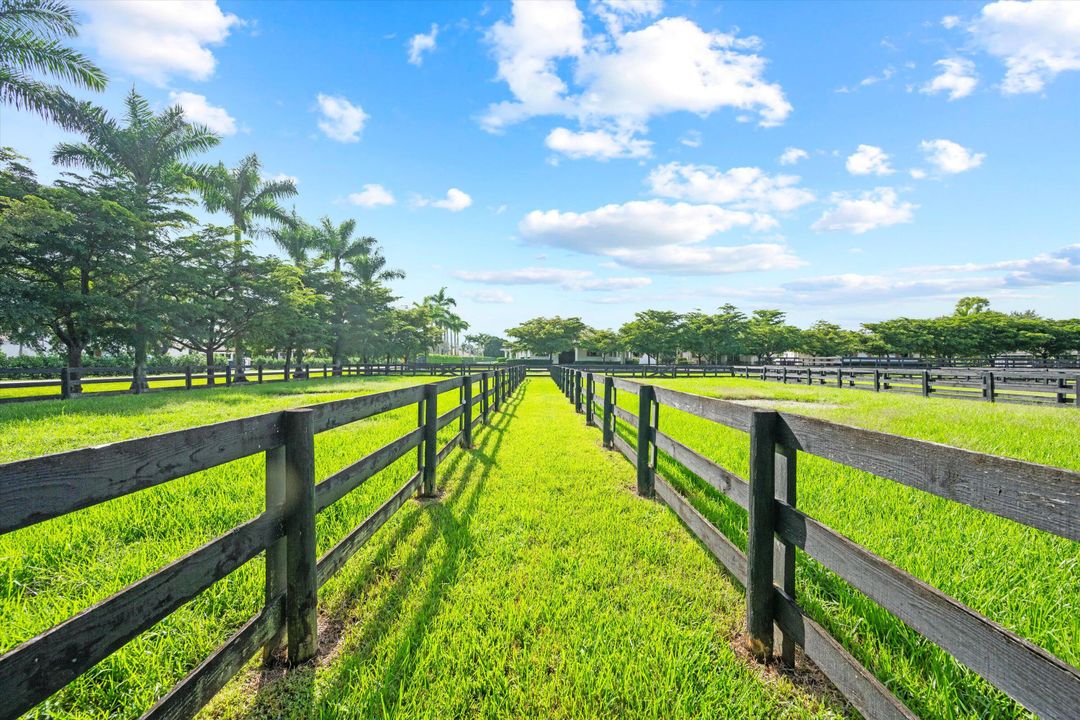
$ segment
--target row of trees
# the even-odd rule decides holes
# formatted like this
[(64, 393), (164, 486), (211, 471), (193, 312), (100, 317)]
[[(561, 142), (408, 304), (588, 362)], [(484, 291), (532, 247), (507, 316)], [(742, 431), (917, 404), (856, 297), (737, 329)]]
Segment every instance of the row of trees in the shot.
[(772, 309), (755, 310), (748, 315), (728, 303), (713, 313), (697, 311), (683, 314), (658, 310), (641, 311), (616, 331), (590, 328), (579, 318), (537, 317), (507, 330), (513, 348), (539, 355), (557, 354), (578, 347), (607, 356), (629, 351), (662, 362), (672, 362), (685, 351), (700, 361), (717, 363), (743, 356), (755, 356), (767, 361), (783, 352), (796, 351), (820, 357), (831, 357), (866, 353), (872, 355), (917, 355), (945, 358), (989, 358), (1009, 352), (1026, 352), (1045, 359), (1080, 352), (1080, 319), (1056, 320), (1043, 318), (1032, 311), (1007, 314), (990, 310), (987, 298), (969, 297), (961, 299), (952, 315), (926, 319), (901, 318), (863, 325), (857, 332), (823, 320), (803, 330), (788, 323), (784, 312)]
[[(248, 155), (236, 166), (198, 164), (195, 159), (218, 144), (221, 138), (203, 126), (188, 122), (179, 106), (158, 113), (133, 89), (126, 98), (122, 117), (116, 118), (90, 103), (76, 101), (66, 90), (34, 76), (50, 75), (86, 89), (103, 90), (106, 76), (84, 56), (62, 44), (77, 33), (73, 12), (60, 0), (0, 0), (0, 102), (29, 110), (82, 136), (82, 141), (59, 144), (51, 155), (54, 164), (68, 169), (54, 185), (41, 185), (22, 156), (0, 147), (0, 334), (24, 345), (64, 349), (70, 367), (82, 366), (84, 352), (132, 352), (136, 366), (146, 367), (148, 355), (176, 347), (205, 355), (208, 365), (219, 352), (233, 350), (241, 375), (247, 351), (283, 353), (287, 362), (300, 363), (306, 351), (322, 352), (339, 364), (351, 357), (409, 359), (439, 343), (441, 329), (460, 331), (469, 326), (453, 312), (454, 301), (443, 290), (408, 308), (397, 307), (389, 283), (405, 274), (389, 267), (375, 238), (357, 235), (355, 221), (309, 223), (281, 205), (298, 192), (292, 180), (266, 179), (257, 155)], [(252, 240), (260, 235), (272, 238), (289, 260), (254, 253)], [(227, 220), (224, 225), (199, 224), (189, 211), (196, 205)]]

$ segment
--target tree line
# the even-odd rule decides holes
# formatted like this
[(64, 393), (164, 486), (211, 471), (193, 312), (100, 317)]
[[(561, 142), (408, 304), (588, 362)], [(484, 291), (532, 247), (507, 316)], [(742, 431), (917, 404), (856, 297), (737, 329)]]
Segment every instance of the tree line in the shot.
[(697, 362), (721, 363), (752, 355), (767, 363), (783, 352), (794, 351), (818, 357), (848, 356), (863, 353), (873, 356), (910, 356), (991, 359), (998, 355), (1019, 352), (1046, 359), (1080, 353), (1080, 318), (1059, 320), (1043, 318), (1033, 311), (1003, 313), (990, 309), (988, 299), (974, 296), (960, 299), (951, 315), (922, 319), (904, 317), (862, 325), (859, 330), (849, 330), (822, 319), (804, 330), (788, 323), (784, 312), (774, 309), (759, 309), (747, 314), (730, 304), (722, 305), (716, 313), (644, 310), (617, 330), (593, 329), (577, 317), (536, 317), (506, 331), (512, 348), (543, 357), (580, 348), (607, 356), (627, 352), (647, 356), (660, 363), (674, 362), (682, 353), (689, 353)]
[[(467, 329), (444, 288), (409, 307), (400, 307), (388, 283), (405, 275), (389, 265), (375, 237), (358, 235), (356, 221), (306, 220), (282, 205), (298, 194), (294, 180), (266, 178), (257, 154), (245, 156), (235, 167), (197, 162), (199, 157), (219, 144), (221, 138), (204, 126), (188, 121), (179, 105), (157, 112), (133, 87), (118, 118), (35, 77), (37, 71), (94, 91), (105, 87), (106, 76), (87, 59), (60, 42), (76, 33), (75, 17), (66, 4), (52, 0), (3, 0), (0, 4), (0, 102), (32, 111), (82, 137), (81, 141), (58, 144), (50, 160), (66, 171), (51, 185), (40, 184), (27, 159), (10, 148), (0, 148), (0, 335), (22, 345), (63, 350), (69, 367), (82, 367), (85, 353), (131, 353), (137, 368), (145, 368), (149, 357), (177, 348), (200, 354), (212, 365), (216, 354), (231, 351), (241, 375), (247, 353), (282, 354), (286, 363), (300, 364), (307, 353), (322, 353), (338, 365), (349, 360), (412, 359), (439, 343), (442, 331)], [(252, 241), (259, 236), (271, 238), (288, 259), (255, 253)], [(199, 223), (190, 211), (197, 205), (225, 219), (222, 225)]]

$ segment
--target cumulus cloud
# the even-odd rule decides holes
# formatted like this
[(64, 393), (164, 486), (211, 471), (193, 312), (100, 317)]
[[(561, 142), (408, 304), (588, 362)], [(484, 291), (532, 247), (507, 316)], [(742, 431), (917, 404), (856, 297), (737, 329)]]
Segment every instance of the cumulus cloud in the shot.
[(1051, 252), (1040, 253), (1030, 258), (1015, 259), (990, 263), (973, 263), (954, 265), (925, 266), (907, 269), (906, 271), (923, 274), (954, 273), (991, 273), (995, 271), (1009, 271), (1001, 276), (1001, 285), (1012, 287), (1075, 283), (1080, 281), (1080, 244), (1072, 244)]
[(666, 198), (724, 205), (729, 204), (736, 208), (758, 210), (763, 212), (772, 211), (784, 212), (793, 210), (814, 200), (813, 193), (796, 186), (801, 178), (791, 175), (771, 175), (756, 167), (733, 168), (725, 172), (712, 166), (687, 164), (672, 162), (655, 168), (647, 178), (652, 193)]
[(346, 143), (358, 142), (360, 134), (366, 122), (369, 117), (359, 105), (354, 105), (343, 96), (330, 96), (319, 93), (316, 98), (321, 118), (318, 122), (318, 127), (329, 138), (336, 141)]
[(893, 188), (880, 187), (873, 190), (855, 195), (844, 193), (834, 193), (829, 197), (832, 205), (811, 227), (817, 232), (848, 232), (854, 234), (861, 234), (877, 228), (912, 222), (913, 212), (918, 206), (908, 202), (900, 202), (897, 192)]
[(204, 125), (212, 131), (223, 136), (234, 135), (237, 131), (236, 120), (222, 107), (210, 105), (205, 96), (189, 92), (183, 92), (169, 91), (170, 101), (183, 109), (185, 117), (188, 121)]
[[(600, 131), (613, 136), (615, 130), (631, 137), (644, 134), (651, 117), (681, 111), (705, 115), (724, 107), (758, 115), (760, 125), (780, 125), (792, 110), (780, 86), (764, 80), (766, 60), (756, 53), (760, 41), (730, 33), (708, 32), (686, 18), (662, 18), (644, 27), (624, 32), (626, 25), (647, 21), (659, 13), (659, 3), (594, 2), (589, 9), (606, 21), (608, 32), (586, 40), (584, 15), (574, 2), (519, 2), (514, 2), (511, 21), (498, 21), (487, 34), (498, 66), (497, 77), (506, 83), (514, 99), (492, 104), (480, 119), (483, 127), (493, 133), (533, 116), (561, 116), (579, 121), (582, 133)], [(621, 157), (635, 156), (624, 152)]]
[(1080, 70), (1080, 3), (1070, 1), (1048, 0), (1041, 2), (1017, 2), (1013, 0), (1001, 0), (984, 6), (969, 28), (978, 46), (1005, 63), (1006, 72), (1000, 88), (1004, 94), (1038, 93), (1061, 72)]
[(396, 201), (394, 195), (380, 184), (364, 184), (361, 191), (349, 194), (347, 198), (349, 202), (360, 207), (371, 208), (394, 205)]
[(961, 21), (959, 17), (954, 15), (944, 16), (941, 20), (941, 24), (944, 28), (948, 29), (952, 29), (960, 25)]
[(589, 158), (605, 161), (616, 158), (635, 158), (648, 157), (651, 153), (652, 142), (634, 137), (632, 132), (600, 130), (576, 132), (560, 127), (551, 131), (546, 138), (545, 143), (548, 148), (574, 159)]
[(414, 198), (414, 204), (419, 207), (432, 207), (444, 209), (454, 212), (462, 211), (472, 205), (472, 198), (468, 194), (457, 188), (450, 188), (444, 199), (435, 199), (420, 197)]
[(496, 285), (555, 285), (565, 290), (576, 291), (600, 291), (623, 290), (643, 287), (651, 284), (651, 279), (647, 277), (627, 277), (597, 278), (592, 271), (541, 267), (527, 267), (518, 269), (495, 271), (455, 271), (454, 276), (465, 281)]
[(948, 100), (953, 101), (970, 95), (978, 83), (975, 66), (971, 60), (960, 58), (946, 58), (936, 62), (935, 66), (941, 68), (941, 73), (922, 86), (919, 91), (926, 94), (948, 93)]
[(974, 153), (969, 149), (949, 140), (941, 139), (920, 142), (920, 147), (927, 157), (927, 161), (936, 167), (942, 172), (952, 174), (963, 172), (978, 167), (987, 156), (983, 153)]
[(408, 59), (409, 63), (419, 66), (422, 64), (424, 53), (433, 51), (436, 47), (436, 40), (439, 29), (438, 24), (432, 24), (429, 34), (417, 34), (412, 37), (407, 44), (408, 50)]
[(206, 80), (213, 75), (217, 62), (210, 48), (225, 42), (233, 27), (244, 23), (237, 15), (223, 12), (216, 1), (184, 0), (161, 2), (130, 0), (98, 0), (80, 5), (80, 9), (88, 15), (88, 21), (80, 33), (94, 45), (98, 54), (108, 62), (135, 76), (160, 86), (166, 84), (174, 75), (196, 80)]
[(787, 147), (779, 158), (779, 163), (782, 165), (793, 165), (800, 161), (809, 157), (808, 153), (804, 149), (793, 147)]
[(799, 267), (803, 262), (781, 243), (764, 243), (736, 246), (711, 246), (704, 243), (716, 235), (738, 228), (754, 231), (774, 228), (777, 221), (765, 214), (725, 208), (712, 204), (667, 203), (658, 199), (607, 205), (587, 212), (535, 211), (528, 213), (519, 224), (519, 233), (529, 243), (557, 247), (608, 258), (614, 265), (675, 274), (712, 274)]
[(494, 288), (490, 289), (471, 291), (464, 291), (461, 295), (478, 303), (487, 304), (510, 304), (514, 302), (514, 297), (502, 289)]
[(852, 175), (887, 175), (894, 172), (889, 163), (890, 157), (879, 147), (861, 144), (857, 148), (856, 152), (849, 156), (846, 161), (846, 168)]

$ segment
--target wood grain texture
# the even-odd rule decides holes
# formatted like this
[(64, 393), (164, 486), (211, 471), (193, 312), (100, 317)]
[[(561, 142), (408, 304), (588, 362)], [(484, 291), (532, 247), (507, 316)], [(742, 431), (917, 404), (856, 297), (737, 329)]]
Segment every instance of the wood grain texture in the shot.
[(419, 402), (423, 396), (423, 385), (418, 385), (368, 395), (316, 404), (308, 407), (313, 411), (315, 431), (319, 433)]
[(283, 443), (280, 425), (281, 412), (267, 414), (14, 462), (0, 464), (0, 533), (4, 533), (119, 497), (275, 447)]
[(749, 431), (750, 419), (753, 408), (722, 400), (684, 392), (672, 390), (668, 388), (656, 387), (656, 398), (659, 403), (745, 432)]
[(778, 532), (783, 539), (802, 549), (853, 586), (1028, 709), (1043, 718), (1062, 720), (1073, 717), (1080, 706), (1080, 671), (946, 595), (940, 591), (879, 557), (785, 503), (777, 503)]
[(12, 649), (0, 657), (0, 676), (4, 690), (0, 695), (0, 718), (16, 717), (30, 709), (188, 601), (215, 582), (240, 567), (283, 534), (283, 518), (276, 514), (262, 514), (56, 626)]
[(1080, 541), (1080, 472), (989, 455), (948, 446), (781, 412), (779, 441), (790, 447), (858, 469), (1073, 540)]

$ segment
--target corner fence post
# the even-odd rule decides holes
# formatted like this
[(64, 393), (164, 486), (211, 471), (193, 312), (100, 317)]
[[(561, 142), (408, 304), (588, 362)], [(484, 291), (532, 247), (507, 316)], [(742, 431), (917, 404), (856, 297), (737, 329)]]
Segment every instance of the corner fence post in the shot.
[(748, 513), (749, 525), (747, 548), (747, 630), (749, 650), (756, 659), (764, 662), (773, 652), (773, 591), (774, 513), (775, 479), (775, 425), (778, 414), (773, 411), (754, 411), (751, 415), (749, 431), (750, 439), (750, 487)]
[[(796, 507), (797, 450), (777, 444), (775, 458), (775, 499), (786, 503), (792, 507)], [(790, 598), (795, 599), (795, 565), (796, 553), (795, 546), (778, 538), (775, 542), (774, 567), (774, 581)], [(787, 667), (792, 668), (795, 664), (795, 639), (785, 634), (777, 628), (774, 637), (774, 642), (780, 645), (780, 661)]]
[(467, 374), (463, 379), (462, 391), (463, 413), (463, 421), (462, 425), (463, 439), (463, 447), (468, 448), (473, 448), (472, 437), (473, 426), (472, 397), (472, 386), (473, 376)]
[(286, 470), (286, 568), (287, 576), (286, 613), (288, 660), (292, 666), (314, 658), (318, 649), (317, 620), (317, 584), (314, 487), (315, 482), (314, 431), (314, 415), (311, 409), (290, 409), (283, 412), (284, 423)]
[(431, 497), (435, 495), (435, 479), (437, 448), (438, 389), (436, 384), (429, 384), (424, 386), (424, 403), (425, 407), (424, 426), (424, 452), (423, 473), (422, 496)]
[(586, 392), (585, 397), (586, 425), (590, 426), (594, 425), (594, 398), (595, 394), (593, 373), (589, 372), (586, 376)]
[[(286, 449), (283, 445), (266, 451), (265, 456), (265, 509), (267, 513), (279, 512), (284, 516), (287, 510)], [(288, 573), (287, 560), (287, 540), (283, 536), (266, 548), (265, 565), (265, 602), (268, 606), (277, 596), (286, 594)], [(280, 646), (285, 634), (285, 626), (263, 646), (263, 663), (269, 663)]]
[(609, 449), (613, 447), (613, 432), (614, 434), (613, 420), (614, 390), (615, 392), (613, 377), (605, 375), (604, 380), (603, 411), (603, 446)]
[(654, 496), (654, 481), (653, 470), (650, 464), (652, 454), (650, 446), (653, 440), (653, 434), (654, 388), (650, 385), (642, 385), (639, 389), (639, 399), (636, 464), (637, 468), (637, 489), (640, 496), (650, 498)]

